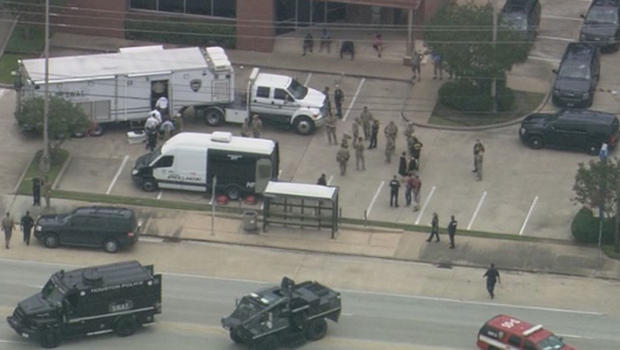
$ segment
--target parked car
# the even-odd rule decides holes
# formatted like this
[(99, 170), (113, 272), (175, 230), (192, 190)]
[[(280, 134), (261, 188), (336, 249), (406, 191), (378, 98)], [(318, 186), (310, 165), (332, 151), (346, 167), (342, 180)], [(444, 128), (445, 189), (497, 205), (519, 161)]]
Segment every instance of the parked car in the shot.
[(60, 245), (75, 246), (100, 247), (110, 253), (115, 253), (120, 249), (133, 245), (138, 241), (140, 225), (133, 210), (125, 208), (91, 206), (93, 207), (80, 207), (67, 214), (42, 215), (36, 220), (34, 236), (48, 248), (55, 248)]
[(600, 77), (600, 51), (598, 47), (590, 44), (573, 42), (568, 44), (558, 69), (553, 71), (557, 76), (553, 86), (552, 95), (552, 100), (555, 105), (569, 107), (588, 107), (592, 105), (594, 97), (594, 93)]
[(537, 34), (540, 21), (541, 11), (541, 6), (539, 0), (507, 0), (500, 14), (500, 27), (512, 30), (520, 33), (529, 40), (534, 40)]
[(589, 43), (595, 45), (600, 46), (602, 50), (617, 51), (620, 46), (620, 0), (594, 0), (591, 4), (586, 14), (581, 16), (584, 20), (580, 34), (580, 41)]
[(583, 109), (585, 110), (565, 110), (555, 113), (536, 113), (528, 116), (523, 120), (519, 133), (521, 140), (532, 148), (537, 149), (545, 147), (569, 148), (583, 150), (593, 155), (597, 155), (603, 143), (607, 144), (610, 149), (617, 145), (619, 124), (617, 117), (613, 114)]
[(575, 348), (563, 343), (563, 339), (555, 335), (546, 329), (541, 325), (534, 325), (507, 315), (498, 315), (487, 321), (479, 331), (476, 344), (480, 350), (497, 350), (501, 349), (524, 350), (575, 350)]

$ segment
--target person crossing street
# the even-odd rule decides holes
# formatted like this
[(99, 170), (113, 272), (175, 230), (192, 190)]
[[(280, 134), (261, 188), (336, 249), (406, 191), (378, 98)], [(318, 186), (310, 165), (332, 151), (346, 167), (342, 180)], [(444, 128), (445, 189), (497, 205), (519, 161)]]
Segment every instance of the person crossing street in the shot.
[(498, 283), (502, 284), (501, 283), (500, 275), (498, 271), (493, 263), (491, 263), (490, 267), (485, 273), (483, 276), (486, 280), (486, 287), (488, 292), (491, 299), (494, 299), (494, 292), (495, 284)]
[(438, 214), (434, 211), (431, 223), (431, 230), (430, 235), (426, 241), (429, 242), (431, 241), (433, 237), (435, 237), (437, 242), (441, 241), (440, 240), (438, 232), (439, 226)]
[(20, 223), (22, 228), (23, 236), (23, 241), (27, 244), (25, 245), (29, 245), (30, 242), (31, 232), (34, 225), (34, 221), (32, 217), (30, 215), (29, 211), (26, 211), (26, 214), (21, 218)]

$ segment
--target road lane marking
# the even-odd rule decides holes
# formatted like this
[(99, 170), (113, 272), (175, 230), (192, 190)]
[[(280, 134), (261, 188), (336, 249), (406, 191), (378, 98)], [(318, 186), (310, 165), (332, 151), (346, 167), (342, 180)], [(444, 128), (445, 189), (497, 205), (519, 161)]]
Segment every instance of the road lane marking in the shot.
[[(569, 20), (582, 22), (584, 20), (580, 17), (570, 17), (566, 16), (548, 15), (541, 15), (541, 19), (554, 19)], [(587, 0), (587, 2), (590, 2), (592, 0)]]
[(304, 86), (307, 86), (312, 76), (312, 73), (310, 72), (307, 77), (304, 83)]
[(161, 238), (144, 237), (140, 237), (139, 240), (141, 242), (158, 243), (162, 243), (165, 241)]
[(328, 180), (327, 183), (328, 187), (333, 179), (333, 175), (331, 175)]
[(156, 198), (158, 200), (160, 200), (163, 194), (163, 192), (164, 191), (160, 190)]
[(376, 191), (366, 211), (366, 220), (370, 215), (370, 213), (375, 202), (385, 182), (386, 181), (382, 181)]
[(545, 61), (553, 63), (559, 64), (561, 60), (559, 59), (549, 57), (535, 56), (531, 55), (527, 57), (529, 58), (528, 59), (538, 60)]
[(346, 111), (344, 116), (343, 121), (346, 121), (351, 110), (357, 98), (366, 79), (364, 78), (362, 78), (354, 95), (349, 106)]
[(526, 226), (527, 223), (538, 200), (538, 196), (535, 196), (535, 197), (531, 204), (525, 219), (523, 223), (519, 232), (519, 235), (522, 235)]
[(121, 173), (123, 169), (129, 158), (128, 154), (127, 156), (126, 154), (120, 166), (115, 175), (106, 192), (106, 195), (109, 195), (112, 189)]
[(279, 169), (278, 174), (278, 180), (280, 178), (282, 171), (282, 169)]
[(553, 36), (549, 36), (539, 35), (538, 38), (540, 39), (555, 40), (557, 41), (572, 42), (576, 40), (572, 38), (557, 37)]
[(484, 192), (478, 203), (476, 208), (469, 223), (467, 227), (467, 230), (470, 230), (473, 223), (482, 205), (487, 194), (487, 193), (485, 190)]
[(424, 203), (421, 209), (415, 222), (416, 225), (418, 225), (425, 210), (436, 188), (436, 186), (433, 186)]

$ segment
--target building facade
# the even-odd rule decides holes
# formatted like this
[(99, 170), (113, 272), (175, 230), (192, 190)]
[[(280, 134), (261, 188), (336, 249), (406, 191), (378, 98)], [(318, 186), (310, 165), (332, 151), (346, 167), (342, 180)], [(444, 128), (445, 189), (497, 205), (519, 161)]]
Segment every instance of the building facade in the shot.
[[(65, 6), (54, 9), (54, 30), (81, 34), (127, 38), (136, 33), (157, 37), (157, 28), (166, 26), (167, 35), (178, 33), (179, 38), (192, 34), (195, 30), (183, 30), (183, 23), (191, 23), (195, 26), (211, 25), (215, 32), (205, 44), (226, 42), (239, 49), (269, 52), (273, 50), (274, 42), (277, 35), (303, 27), (318, 25), (345, 26), (349, 28), (387, 27), (412, 32), (412, 27), (425, 23), (446, 0), (342, 0), (336, 1), (314, 0), (105, 0), (69, 0)], [(177, 27), (169, 27), (169, 23), (178, 23)]]

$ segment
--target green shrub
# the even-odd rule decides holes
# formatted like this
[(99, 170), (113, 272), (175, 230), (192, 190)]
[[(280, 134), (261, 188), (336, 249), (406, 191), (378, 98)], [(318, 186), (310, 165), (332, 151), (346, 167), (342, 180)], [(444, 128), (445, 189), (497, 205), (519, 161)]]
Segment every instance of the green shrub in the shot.
[(125, 23), (125, 36), (127, 39), (194, 46), (221, 46), (225, 48), (235, 48), (236, 39), (235, 41), (236, 32), (234, 22), (207, 23), (203, 20), (199, 21), (177, 17), (170, 16), (164, 17), (159, 16), (155, 17), (150, 17), (135, 15), (126, 18)]
[[(599, 219), (594, 216), (592, 210), (584, 207), (575, 215), (571, 224), (571, 230), (574, 238), (578, 243), (597, 244), (599, 235)], [(602, 238), (603, 244), (613, 244), (614, 240), (614, 235), (615, 217), (613, 218), (605, 218), (603, 222), (603, 227)]]
[[(453, 109), (466, 112), (484, 112), (491, 111), (493, 106), (493, 101), (490, 94), (491, 88), (490, 81), (486, 80), (461, 79), (447, 82), (441, 86), (438, 93), (440, 103)], [(497, 107), (498, 111), (505, 111), (513, 108), (515, 99), (514, 93), (511, 89), (506, 87), (504, 80), (498, 80), (497, 87)]]

